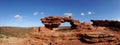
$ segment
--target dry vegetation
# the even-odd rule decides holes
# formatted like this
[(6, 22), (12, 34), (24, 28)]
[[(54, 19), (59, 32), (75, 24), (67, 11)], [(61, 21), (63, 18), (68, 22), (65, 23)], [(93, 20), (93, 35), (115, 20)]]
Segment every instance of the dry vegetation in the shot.
[(71, 30), (71, 26), (61, 26), (57, 28), (55, 28), (55, 31), (61, 32), (70, 31)]
[(33, 27), (0, 27), (0, 45), (17, 45), (22, 42), (26, 40), (28, 39), (26, 38), (28, 38), (31, 31), (32, 29), (33, 31)]
[[(21, 43), (28, 39), (29, 38), (29, 34), (30, 34), (34, 27), (0, 27), (0, 45), (19, 45), (17, 44), (21, 45), (23, 45), (18, 43)], [(61, 27), (54, 29), (57, 31), (61, 32), (68, 31), (70, 28), (70, 26), (59, 26)]]
[[(31, 31), (32, 29), (33, 31), (33, 27), (0, 27), (0, 38), (4, 38), (4, 37), (8, 38), (11, 37), (24, 38), (29, 37), (29, 35)], [(60, 32), (66, 31), (71, 29), (70, 26), (59, 26), (61, 27), (54, 29), (57, 31), (62, 31)]]
[(27, 28), (21, 27), (0, 27), (0, 37), (2, 37), (4, 35), (8, 37), (16, 37), (23, 38), (29, 36), (30, 31), (34, 28), (30, 27), (25, 27)]

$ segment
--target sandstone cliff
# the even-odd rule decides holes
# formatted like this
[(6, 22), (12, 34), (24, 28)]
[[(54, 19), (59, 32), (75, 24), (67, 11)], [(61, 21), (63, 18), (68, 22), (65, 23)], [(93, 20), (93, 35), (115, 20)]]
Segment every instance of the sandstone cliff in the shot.
[[(101, 27), (98, 25), (102, 25), (98, 23), (100, 22), (96, 23), (93, 22), (93, 25), (90, 25), (92, 24), (86, 22), (82, 23), (79, 22), (79, 20), (75, 20), (71, 18), (73, 17), (68, 16), (70, 17), (64, 17), (54, 16), (51, 16), (47, 17), (41, 19), (42, 23), (46, 26), (45, 27), (41, 27), (35, 28), (34, 29), (31, 33), (30, 35), (30, 39), (28, 40), (29, 44), (30, 45), (120, 45), (120, 36), (117, 35), (120, 35), (119, 33), (116, 33), (116, 31), (112, 31), (117, 29), (113, 29), (105, 27)], [(53, 28), (58, 28), (61, 23), (65, 23), (63, 22), (70, 22), (71, 26), (71, 29), (69, 29), (61, 31), (56, 31), (58, 30)], [(110, 24), (106, 25), (108, 24), (105, 24), (102, 26), (107, 25), (107, 26)], [(94, 25), (95, 25), (97, 26), (92, 26)]]

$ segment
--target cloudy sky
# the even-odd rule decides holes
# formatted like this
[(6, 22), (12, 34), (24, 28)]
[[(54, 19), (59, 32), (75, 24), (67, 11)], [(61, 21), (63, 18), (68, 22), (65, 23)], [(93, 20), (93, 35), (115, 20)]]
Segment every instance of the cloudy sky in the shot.
[[(91, 19), (98, 20), (98, 19), (101, 20), (107, 20), (105, 19), (112, 20), (120, 20), (120, 0), (0, 0), (0, 26), (24, 26), (22, 27), (26, 26), (24, 27), (35, 26), (43, 26), (43, 25), (40, 20), (40, 18), (42, 18), (48, 16), (53, 16), (51, 15), (57, 16), (61, 16), (68, 15), (73, 17), (74, 19), (79, 20), (82, 22), (87, 21), (85, 22), (90, 22)], [(64, 25), (70, 25), (67, 23), (63, 23), (65, 24), (61, 24)]]

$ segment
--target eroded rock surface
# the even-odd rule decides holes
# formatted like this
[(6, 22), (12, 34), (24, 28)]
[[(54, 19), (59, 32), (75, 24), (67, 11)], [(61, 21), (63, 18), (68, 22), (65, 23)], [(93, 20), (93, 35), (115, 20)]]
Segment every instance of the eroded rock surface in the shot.
[[(111, 33), (107, 31), (98, 30), (94, 31), (95, 30), (91, 31), (90, 30), (82, 31), (72, 30), (68, 32), (65, 31), (61, 32), (57, 32), (53, 30), (48, 29), (44, 27), (40, 27), (42, 28), (35, 28), (31, 34), (30, 37), (29, 43), (32, 45), (116, 45), (120, 43), (119, 41), (120, 41), (119, 37), (118, 37), (113, 33)], [(35, 30), (37, 31), (34, 31)], [(39, 31), (40, 30), (42, 31)]]
[(120, 21), (108, 20), (90, 20), (92, 21), (94, 26), (98, 26), (111, 27), (115, 27), (120, 28)]
[(83, 38), (82, 39), (87, 42), (95, 43), (102, 42), (109, 42), (117, 40), (117, 38), (115, 38), (115, 35), (111, 33), (101, 32), (85, 32), (87, 33), (83, 34)]
[[(41, 27), (33, 28), (35, 29), (31, 32), (29, 41), (28, 42), (32, 45), (119, 45), (120, 43), (120, 39), (119, 39), (120, 37), (117, 35), (120, 35), (120, 34), (117, 34), (113, 32), (108, 31), (111, 30), (105, 27), (98, 27), (100, 26), (96, 27), (93, 26), (89, 23), (85, 22), (81, 23), (77, 20), (71, 19), (73, 18), (69, 16), (67, 17), (51, 16), (48, 17), (42, 18), (41, 20), (44, 25), (45, 25), (45, 27)], [(68, 30), (60, 31), (59, 31), (52, 29), (55, 28), (59, 27), (60, 24), (65, 22), (70, 22), (71, 26), (71, 30), (70, 28), (68, 32)]]
[(59, 27), (60, 24), (66, 22), (70, 22), (71, 26), (72, 30), (73, 29), (79, 28), (81, 24), (80, 24), (79, 20), (75, 20), (70, 17), (72, 16), (67, 17), (63, 17), (55, 16), (50, 16), (48, 17), (42, 18), (41, 20), (42, 22), (45, 26), (46, 27), (50, 29), (56, 28)]

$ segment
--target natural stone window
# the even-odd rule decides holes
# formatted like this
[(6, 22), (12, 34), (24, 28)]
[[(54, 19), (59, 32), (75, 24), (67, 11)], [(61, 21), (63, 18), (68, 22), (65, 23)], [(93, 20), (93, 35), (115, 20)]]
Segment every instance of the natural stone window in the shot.
[(45, 27), (52, 30), (54, 28), (60, 27), (59, 26), (60, 24), (66, 22), (70, 22), (71, 26), (72, 29), (79, 28), (80, 24), (79, 20), (73, 20), (71, 16), (67, 17), (63, 17), (53, 16), (48, 16), (50, 17), (46, 17), (41, 19), (43, 24), (45, 25)]

